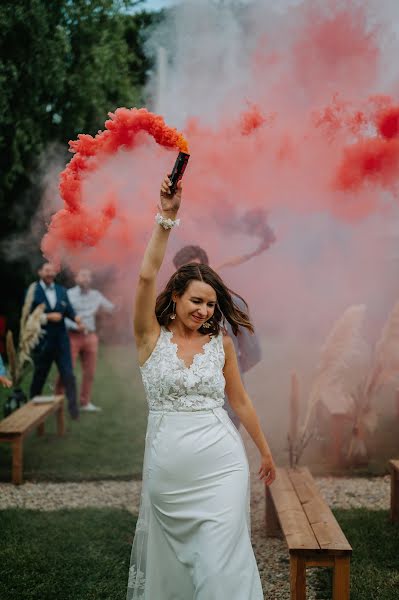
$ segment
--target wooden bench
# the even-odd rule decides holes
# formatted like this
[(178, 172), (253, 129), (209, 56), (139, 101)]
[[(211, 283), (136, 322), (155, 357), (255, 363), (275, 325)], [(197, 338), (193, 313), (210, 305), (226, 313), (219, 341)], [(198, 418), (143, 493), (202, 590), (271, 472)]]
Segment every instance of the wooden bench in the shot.
[(391, 478), (391, 496), (390, 517), (392, 522), (399, 522), (399, 459), (395, 460), (389, 460), (389, 467)]
[[(23, 442), (24, 438), (32, 429), (37, 428), (37, 432), (39, 436), (43, 436), (45, 429), (45, 420), (52, 414), (56, 413), (57, 429), (58, 436), (64, 435), (64, 395), (58, 395), (56, 396), (49, 396), (47, 402), (36, 403), (32, 400), (17, 410), (0, 422), (0, 442), (11, 442), (12, 446), (12, 482), (17, 485), (21, 484), (23, 480)], [(39, 397), (44, 400), (46, 397)]]
[(290, 574), (291, 600), (306, 600), (306, 569), (312, 567), (333, 567), (333, 600), (349, 600), (350, 592), (350, 562), (352, 549), (330, 509), (320, 494), (311, 474), (307, 468), (288, 469), (278, 468), (276, 479), (270, 487), (266, 487), (266, 534), (271, 537), (279, 537), (283, 534), (288, 545), (290, 556)]

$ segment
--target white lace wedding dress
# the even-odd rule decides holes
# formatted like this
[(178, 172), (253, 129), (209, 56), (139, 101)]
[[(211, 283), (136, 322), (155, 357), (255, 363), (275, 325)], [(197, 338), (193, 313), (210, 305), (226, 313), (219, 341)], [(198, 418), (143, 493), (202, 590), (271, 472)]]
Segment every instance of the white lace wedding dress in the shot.
[(244, 447), (240, 436), (223, 408), (225, 379), (223, 375), (224, 355), (222, 335), (213, 337), (194, 358), (189, 368), (177, 354), (177, 345), (172, 342), (172, 333), (163, 327), (153, 352), (141, 369), (143, 381), (149, 406), (149, 414), (143, 470), (143, 483), (140, 509), (133, 545), (126, 600), (263, 600), (261, 583), (250, 539), (249, 508), (249, 469)]

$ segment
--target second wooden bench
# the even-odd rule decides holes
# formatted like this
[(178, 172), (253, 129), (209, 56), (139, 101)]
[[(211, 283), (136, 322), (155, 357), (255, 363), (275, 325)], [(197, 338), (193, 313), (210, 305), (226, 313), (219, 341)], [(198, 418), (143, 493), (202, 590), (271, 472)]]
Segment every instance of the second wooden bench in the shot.
[(350, 561), (352, 549), (329, 507), (320, 494), (311, 474), (307, 468), (288, 469), (278, 468), (276, 479), (270, 487), (266, 487), (266, 532), (269, 537), (279, 537), (283, 534), (288, 545), (290, 556), (290, 574), (291, 600), (306, 600), (306, 569), (312, 567), (329, 567), (333, 569), (333, 600), (350, 600)]
[(37, 404), (32, 400), (17, 410), (0, 422), (0, 442), (10, 442), (12, 445), (12, 482), (17, 485), (23, 483), (23, 441), (26, 435), (32, 430), (36, 428), (39, 436), (44, 434), (44, 424), (46, 419), (51, 415), (55, 413), (57, 422), (57, 432), (61, 437), (64, 433), (64, 395), (59, 395), (54, 397), (48, 397), (46, 403), (46, 397), (39, 397), (45, 401)]

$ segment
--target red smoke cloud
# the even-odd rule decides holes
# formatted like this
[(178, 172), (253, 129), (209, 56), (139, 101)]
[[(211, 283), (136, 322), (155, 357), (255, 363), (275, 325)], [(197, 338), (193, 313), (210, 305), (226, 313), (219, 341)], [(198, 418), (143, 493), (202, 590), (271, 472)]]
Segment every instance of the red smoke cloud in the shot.
[(339, 188), (346, 190), (357, 190), (367, 182), (386, 187), (392, 187), (396, 185), (398, 181), (399, 155), (399, 140), (387, 140), (376, 138), (368, 140), (363, 140), (345, 150), (343, 160), (337, 175), (337, 184)]
[(344, 149), (343, 158), (337, 174), (337, 187), (345, 190), (356, 190), (367, 184), (371, 183), (382, 188), (386, 188), (394, 191), (398, 183), (399, 155), (399, 106), (391, 106), (384, 109), (376, 115), (374, 126), (377, 133), (369, 138), (361, 139), (356, 143)]
[(63, 248), (67, 253), (86, 246), (96, 246), (106, 234), (117, 213), (117, 203), (112, 189), (103, 198), (99, 197), (94, 209), (90, 210), (85, 204), (83, 197), (83, 184), (90, 174), (99, 170), (107, 159), (117, 153), (119, 149), (132, 150), (140, 141), (139, 136), (144, 132), (153, 137), (157, 144), (166, 148), (174, 148), (188, 152), (187, 142), (180, 133), (166, 125), (162, 117), (153, 114), (144, 109), (132, 109), (120, 108), (109, 114), (110, 118), (105, 124), (105, 130), (100, 132), (95, 136), (80, 134), (77, 141), (70, 141), (70, 151), (75, 154), (60, 177), (60, 191), (65, 207), (54, 215), (50, 224), (48, 234), (43, 238), (42, 249), (45, 255), (58, 263)]
[(264, 124), (266, 120), (257, 106), (253, 105), (248, 111), (244, 112), (241, 116), (240, 123), (241, 133), (244, 135), (248, 135), (260, 127)]
[[(252, 44), (248, 53), (245, 85), (232, 81), (202, 82), (205, 95), (226, 90), (222, 102), (215, 96), (213, 120), (201, 107), (201, 98), (190, 89), (212, 72), (212, 65), (205, 65), (203, 73), (189, 69), (189, 81), (184, 80), (187, 98), (177, 91), (175, 101), (186, 117), (184, 131), (190, 143), (191, 158), (184, 180), (183, 227), (175, 235), (176, 245), (197, 242), (200, 234), (206, 234), (207, 249), (219, 261), (237, 253), (252, 254), (260, 240), (248, 240), (248, 229), (243, 226), (239, 242), (237, 229), (226, 235), (229, 221), (246, 223), (246, 214), (268, 214), (272, 224), (274, 213), (283, 210), (299, 214), (329, 213), (333, 218), (353, 223), (387, 208), (381, 192), (395, 193), (399, 171), (399, 108), (394, 106), (388, 89), (381, 89), (378, 77), (381, 70), (380, 30), (367, 26), (366, 7), (353, 2), (320, 2), (310, 1), (289, 11), (279, 20), (279, 30), (260, 31), (260, 18), (254, 19), (248, 34)], [(118, 109), (100, 134), (94, 137), (83, 135), (70, 146), (75, 155), (61, 176), (60, 189), (65, 207), (54, 216), (42, 245), (44, 253), (50, 258), (106, 263), (126, 261), (126, 256), (140, 255), (155, 207), (162, 175), (173, 165), (173, 158), (163, 148), (186, 148), (182, 136), (165, 125), (162, 119), (144, 110)]]
[(399, 106), (387, 108), (380, 113), (377, 117), (376, 125), (379, 132), (383, 137), (387, 139), (391, 139), (399, 136)]

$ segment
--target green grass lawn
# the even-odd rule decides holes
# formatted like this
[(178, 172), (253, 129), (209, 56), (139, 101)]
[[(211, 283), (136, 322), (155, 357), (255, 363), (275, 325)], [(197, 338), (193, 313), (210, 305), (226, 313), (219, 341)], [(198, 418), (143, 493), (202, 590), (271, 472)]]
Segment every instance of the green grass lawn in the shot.
[[(125, 510), (91, 508), (44, 512), (16, 509), (0, 511), (0, 529), (1, 533), (0, 556), (1, 571), (0, 584), (0, 599), (12, 600), (125, 600), (128, 569), (135, 522), (134, 517)], [(351, 567), (351, 600), (396, 600), (399, 596), (399, 527), (389, 524), (387, 511), (368, 511), (364, 509), (334, 511), (353, 548), (353, 555)], [(317, 572), (318, 599), (331, 599), (331, 579), (326, 568)]]
[[(61, 438), (55, 435), (55, 418), (51, 417), (46, 423), (46, 435), (40, 438), (33, 432), (24, 440), (24, 480), (75, 481), (89, 479), (126, 479), (140, 476), (141, 472), (147, 412), (146, 403), (133, 347), (133, 346), (104, 346), (100, 354), (93, 392), (93, 402), (104, 408), (102, 413), (82, 413), (80, 421), (75, 422), (66, 417), (66, 435)], [(11, 451), (10, 444), (0, 443), (0, 481), (10, 481), (11, 473)], [(56, 374), (55, 368), (50, 375), (43, 393), (51, 393)], [(5, 400), (7, 392), (2, 389), (0, 395), (0, 411)], [(80, 380), (80, 368), (76, 372)]]
[(1, 533), (0, 556), (1, 571), (0, 584), (0, 597), (4, 600), (124, 600), (126, 595), (128, 572), (135, 521), (134, 517), (126, 511), (115, 509), (94, 509), (87, 509), (44, 512), (15, 509), (0, 512), (0, 529)]
[[(397, 600), (399, 596), (399, 526), (390, 524), (387, 511), (369, 511), (365, 509), (353, 509), (351, 510), (335, 510), (334, 513), (341, 527), (353, 548), (353, 554), (351, 564), (351, 600)], [(317, 579), (319, 591), (318, 600), (331, 599), (331, 575), (327, 569), (318, 570)]]

